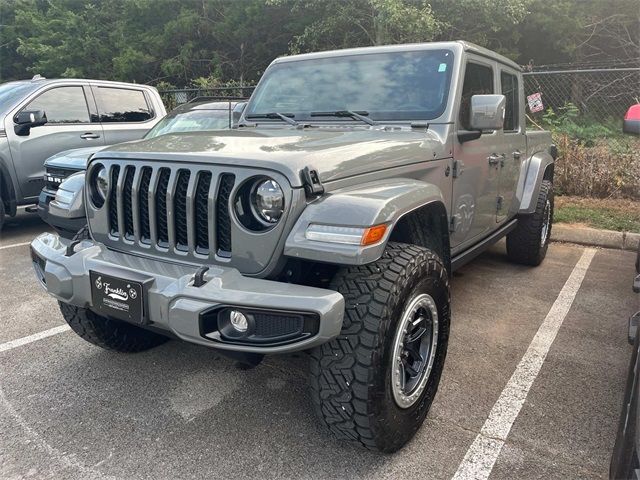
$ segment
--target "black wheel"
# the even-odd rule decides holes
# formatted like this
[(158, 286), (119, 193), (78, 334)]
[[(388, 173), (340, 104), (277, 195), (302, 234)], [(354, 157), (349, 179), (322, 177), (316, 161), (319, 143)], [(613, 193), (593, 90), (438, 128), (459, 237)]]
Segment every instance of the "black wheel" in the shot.
[(510, 260), (517, 263), (534, 266), (539, 265), (545, 257), (550, 239), (553, 220), (554, 205), (553, 184), (548, 180), (543, 180), (538, 197), (535, 213), (519, 217), (517, 227), (507, 235), (507, 254)]
[(321, 420), (336, 437), (353, 441), (367, 448), (384, 452), (395, 452), (412, 438), (423, 422), (435, 396), (446, 356), (450, 318), (450, 297), (448, 275), (441, 259), (431, 250), (401, 243), (389, 243), (381, 259), (371, 264), (346, 268), (338, 272), (332, 282), (332, 287), (344, 295), (346, 303), (342, 332), (339, 337), (313, 350), (311, 354), (311, 391), (316, 410)]
[(60, 309), (66, 321), (75, 333), (85, 340), (93, 344), (106, 349), (130, 353), (144, 351), (157, 346), (167, 341), (168, 337), (149, 331), (125, 322), (98, 315), (89, 310), (59, 302)]

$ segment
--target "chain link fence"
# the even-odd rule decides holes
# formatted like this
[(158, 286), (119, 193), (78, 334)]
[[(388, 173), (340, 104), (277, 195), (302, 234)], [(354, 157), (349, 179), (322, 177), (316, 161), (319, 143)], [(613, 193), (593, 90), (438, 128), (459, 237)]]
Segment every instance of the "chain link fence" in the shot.
[[(622, 121), (629, 106), (640, 102), (640, 68), (619, 68), (612, 69), (574, 70), (526, 72), (524, 76), (525, 95), (528, 99), (527, 116), (529, 127), (550, 130), (559, 151), (559, 157), (556, 164), (556, 192), (562, 194), (602, 198), (617, 197), (640, 199), (640, 139), (622, 133)], [(175, 89), (160, 92), (168, 110), (199, 97), (205, 97), (212, 100), (236, 100), (249, 98), (255, 86), (232, 86), (230, 87)]]
[(528, 72), (524, 74), (525, 94), (529, 100), (527, 110), (530, 127), (540, 127), (551, 131), (560, 152), (556, 165), (555, 186), (557, 193), (600, 198), (622, 197), (640, 199), (640, 139), (622, 133), (622, 124), (625, 113), (630, 106), (640, 102), (640, 68), (607, 69)]

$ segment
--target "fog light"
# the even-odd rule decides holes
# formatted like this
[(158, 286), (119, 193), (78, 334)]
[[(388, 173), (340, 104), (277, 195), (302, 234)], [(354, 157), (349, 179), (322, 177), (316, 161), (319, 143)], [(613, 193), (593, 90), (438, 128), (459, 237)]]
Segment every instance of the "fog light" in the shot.
[(230, 313), (230, 322), (234, 329), (239, 332), (246, 332), (248, 328), (248, 320), (244, 314), (233, 309)]

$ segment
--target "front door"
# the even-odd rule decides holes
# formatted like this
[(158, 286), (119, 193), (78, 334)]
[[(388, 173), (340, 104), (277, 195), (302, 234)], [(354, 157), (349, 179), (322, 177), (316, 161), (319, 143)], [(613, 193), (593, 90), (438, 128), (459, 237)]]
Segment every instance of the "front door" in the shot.
[[(503, 138), (501, 132), (484, 132), (479, 138), (461, 143), (455, 138), (454, 157), (457, 163), (454, 171), (452, 203), (453, 229), (451, 236), (452, 247), (463, 247), (474, 243), (495, 229), (498, 187), (503, 149)], [(496, 92), (495, 72), (497, 67), (495, 63), (481, 58), (473, 58), (466, 64), (458, 120), (457, 131), (471, 131), (470, 122), (471, 96), (481, 94), (492, 94)]]
[(12, 117), (7, 117), (5, 126), (13, 162), (23, 200), (36, 199), (44, 185), (44, 161), (51, 156), (65, 150), (103, 144), (101, 124), (91, 123), (87, 100), (82, 85), (52, 87), (41, 93), (20, 110), (43, 110), (47, 117), (47, 124), (32, 128), (27, 136), (19, 136), (15, 134)]

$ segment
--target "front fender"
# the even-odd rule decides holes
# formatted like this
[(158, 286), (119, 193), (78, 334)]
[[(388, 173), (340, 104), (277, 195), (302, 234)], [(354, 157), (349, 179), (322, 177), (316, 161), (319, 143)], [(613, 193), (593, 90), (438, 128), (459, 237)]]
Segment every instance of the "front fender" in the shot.
[[(285, 256), (329, 263), (359, 265), (372, 262), (381, 257), (389, 237), (395, 225), (402, 216), (420, 207), (436, 202), (445, 204), (443, 194), (437, 186), (412, 179), (397, 178), (368, 183), (335, 191), (308, 205), (300, 216), (286, 240), (284, 251)], [(310, 223), (343, 226), (367, 227), (382, 224), (390, 225), (380, 243), (368, 246), (350, 245), (309, 240), (304, 235)]]
[(534, 213), (541, 185), (547, 168), (554, 163), (554, 159), (548, 151), (541, 151), (532, 155), (528, 162), (527, 168), (522, 170), (522, 177), (518, 184), (517, 198), (521, 198), (519, 214), (529, 214)]

